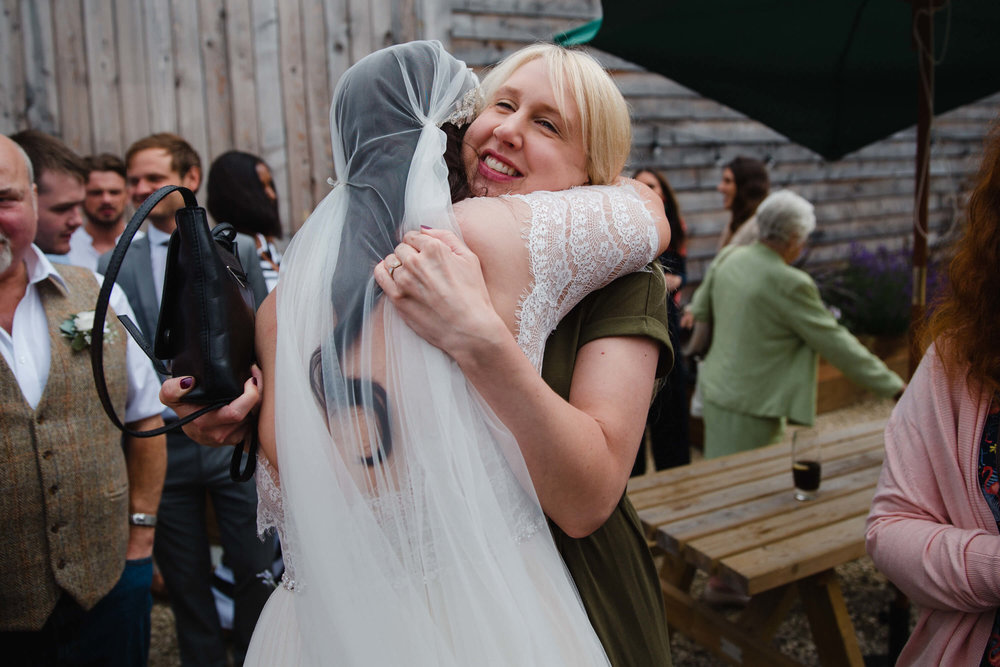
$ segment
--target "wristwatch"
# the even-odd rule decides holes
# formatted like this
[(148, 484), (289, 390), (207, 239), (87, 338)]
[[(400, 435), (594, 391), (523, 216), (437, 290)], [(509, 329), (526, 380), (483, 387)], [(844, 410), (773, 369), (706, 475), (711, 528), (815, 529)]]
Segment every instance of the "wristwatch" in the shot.
[(143, 513), (131, 513), (129, 516), (129, 524), (136, 526), (153, 527), (157, 524), (157, 517), (155, 514)]

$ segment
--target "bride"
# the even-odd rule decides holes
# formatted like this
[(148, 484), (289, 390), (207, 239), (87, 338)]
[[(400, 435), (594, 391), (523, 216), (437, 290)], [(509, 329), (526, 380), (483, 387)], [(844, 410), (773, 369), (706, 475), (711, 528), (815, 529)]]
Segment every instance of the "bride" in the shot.
[[(391, 254), (403, 233), (419, 248), (421, 233), (436, 241), (460, 234), (482, 261), (488, 296), (537, 372), (546, 338), (558, 320), (588, 292), (648, 263), (668, 241), (667, 224), (657, 197), (628, 183), (466, 201), (452, 209), (443, 123), (467, 121), (476, 102), (476, 77), (435, 42), (417, 42), (384, 49), (361, 60), (340, 79), (330, 117), (338, 186), (322, 201), (287, 250), (280, 284), (258, 313), (257, 338), (265, 385), (260, 424), (262, 458), (258, 474), (261, 523), (278, 527), (286, 560), (286, 575), (260, 616), (246, 664), (447, 665), (602, 665), (608, 662), (550, 536), (518, 443), (447, 355), (409, 329), (372, 279), (372, 267), (385, 293), (397, 289), (394, 279), (419, 273), (420, 259), (408, 249)], [(546, 58), (539, 58), (486, 92), (489, 113), (527, 114), (532, 132), (518, 138), (535, 158), (534, 187), (554, 191), (614, 179), (624, 160), (587, 151), (581, 110), (586, 92), (552, 84)], [(488, 151), (466, 176), (475, 193), (489, 194), (498, 180), (516, 181), (526, 167)], [(441, 246), (422, 244), (427, 253), (441, 252)]]

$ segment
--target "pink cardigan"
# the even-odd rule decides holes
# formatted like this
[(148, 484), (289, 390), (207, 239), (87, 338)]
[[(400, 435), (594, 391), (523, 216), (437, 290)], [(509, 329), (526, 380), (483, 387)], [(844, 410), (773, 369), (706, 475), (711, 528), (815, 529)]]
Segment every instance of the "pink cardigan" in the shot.
[(918, 623), (897, 665), (979, 665), (1000, 603), (1000, 541), (996, 522), (980, 491), (977, 478), (979, 445), (991, 395), (968, 387), (963, 373), (953, 378), (947, 376), (933, 346), (927, 352), (899, 404), (895, 407), (885, 432), (886, 457), (866, 528), (866, 546), (877, 568), (921, 608)]

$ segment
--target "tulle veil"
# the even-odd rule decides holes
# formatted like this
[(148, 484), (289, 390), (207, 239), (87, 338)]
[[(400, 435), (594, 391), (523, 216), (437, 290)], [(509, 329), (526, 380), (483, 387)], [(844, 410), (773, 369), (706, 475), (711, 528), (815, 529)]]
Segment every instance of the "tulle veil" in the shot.
[(294, 238), (286, 254), (278, 287), (275, 420), (284, 517), (283, 546), (296, 580), (295, 603), (305, 664), (372, 665), (604, 665), (608, 662), (550, 536), (517, 444), (470, 386), (452, 359), (414, 334), (382, 298), (372, 278), (373, 265), (392, 250), (404, 231), (427, 225), (459, 231), (451, 209), (444, 153), (447, 138), (438, 126), (464, 105), (477, 82), (473, 73), (435, 42), (415, 42), (384, 49), (357, 62), (338, 83), (330, 116), (337, 184)]

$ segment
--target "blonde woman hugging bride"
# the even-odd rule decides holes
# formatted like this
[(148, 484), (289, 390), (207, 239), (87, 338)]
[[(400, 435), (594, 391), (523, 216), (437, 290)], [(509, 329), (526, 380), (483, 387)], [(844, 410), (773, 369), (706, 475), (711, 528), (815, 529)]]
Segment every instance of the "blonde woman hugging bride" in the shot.
[(670, 364), (663, 275), (645, 267), (670, 241), (661, 200), (642, 185), (618, 178), (631, 144), (627, 106), (609, 76), (588, 55), (545, 44), (522, 49), (494, 68), (477, 88), (474, 74), (432, 41), (385, 48), (357, 62), (339, 82), (330, 116), (338, 184), (314, 212), (286, 252), (280, 284), (258, 312), (257, 338), (263, 376), (260, 418), (260, 524), (277, 526), (286, 558), (286, 576), (260, 617), (246, 664), (443, 665), (669, 665), (668, 637), (656, 577), (637, 518), (624, 493), (656, 375)]

